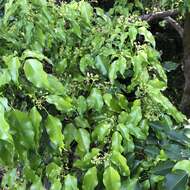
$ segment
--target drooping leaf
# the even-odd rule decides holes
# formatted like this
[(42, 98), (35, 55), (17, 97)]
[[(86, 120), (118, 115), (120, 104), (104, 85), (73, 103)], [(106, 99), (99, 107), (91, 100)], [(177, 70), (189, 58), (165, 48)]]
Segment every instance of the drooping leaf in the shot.
[(8, 67), (9, 73), (10, 71), (11, 80), (15, 82), (16, 83), (18, 83), (19, 71), (19, 67), (20, 69), (21, 64), (18, 57), (8, 56), (9, 57), (4, 57), (4, 61), (5, 63)]
[(76, 177), (73, 176), (69, 174), (65, 177), (64, 184), (64, 189), (67, 190), (78, 190), (77, 184), (77, 180)]
[(123, 75), (127, 67), (126, 64), (126, 59), (124, 57), (120, 57), (120, 58), (112, 63), (109, 70), (109, 78), (112, 83), (114, 82), (114, 81), (117, 77), (117, 72), (120, 72), (121, 75)]
[(105, 137), (109, 134), (111, 130), (111, 126), (110, 124), (106, 122), (103, 122), (97, 125), (92, 133), (92, 137), (95, 141), (96, 138), (101, 144), (105, 139)]
[(118, 174), (117, 169), (116, 171), (113, 167), (109, 166), (109, 167), (105, 169), (103, 176), (103, 182), (106, 189), (107, 190), (120, 190), (121, 186), (121, 182), (119, 172)]
[(129, 176), (130, 174), (130, 172), (129, 167), (128, 167), (126, 158), (120, 153), (116, 151), (113, 151), (111, 157), (111, 161), (119, 168), (120, 172), (121, 175), (125, 176)]
[(98, 184), (97, 174), (97, 170), (96, 167), (93, 167), (89, 169), (86, 173), (83, 180), (83, 184), (82, 188), (85, 190), (94, 190), (95, 188)]
[(103, 105), (103, 99), (101, 93), (101, 91), (99, 89), (95, 88), (94, 87), (91, 91), (90, 95), (87, 99), (88, 104), (89, 108), (93, 108), (97, 111), (100, 111), (102, 109)]
[(84, 19), (87, 24), (90, 24), (93, 14), (93, 9), (90, 5), (89, 3), (82, 1), (80, 1), (79, 6), (80, 9), (79, 9), (81, 13), (81, 15)]
[(64, 144), (63, 139), (64, 141), (64, 137), (62, 133), (62, 126), (61, 121), (57, 118), (51, 115), (48, 115), (46, 122), (46, 125), (45, 126), (48, 134), (51, 141), (55, 146), (57, 148), (63, 148)]
[(78, 144), (78, 150), (80, 155), (84, 155), (85, 153), (89, 152), (90, 144), (90, 136), (87, 130), (82, 128), (78, 129), (76, 137), (76, 140)]
[(39, 144), (40, 137), (42, 129), (41, 131), (40, 126), (40, 124), (42, 120), (42, 118), (36, 107), (33, 107), (30, 111), (29, 116), (32, 123), (33, 127), (35, 131), (35, 143), (38, 144)]
[(37, 87), (40, 88), (47, 88), (48, 86), (48, 81), (47, 74), (43, 69), (42, 63), (39, 61), (35, 59), (27, 59), (25, 62), (24, 67), (24, 71), (27, 78), (27, 79)]

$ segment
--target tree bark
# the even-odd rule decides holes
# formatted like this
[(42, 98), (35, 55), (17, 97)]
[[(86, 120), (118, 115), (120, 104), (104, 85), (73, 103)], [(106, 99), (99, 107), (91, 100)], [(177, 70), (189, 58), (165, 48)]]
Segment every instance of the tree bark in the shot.
[(184, 69), (185, 83), (183, 95), (181, 102), (181, 103), (180, 107), (182, 112), (188, 116), (190, 116), (190, 13), (189, 11), (186, 15), (184, 27), (183, 41), (184, 53)]

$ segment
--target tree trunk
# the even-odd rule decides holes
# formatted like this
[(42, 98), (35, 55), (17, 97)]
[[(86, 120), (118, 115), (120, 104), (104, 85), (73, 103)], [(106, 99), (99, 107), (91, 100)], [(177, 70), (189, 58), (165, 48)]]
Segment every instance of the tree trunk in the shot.
[(190, 12), (186, 14), (186, 17), (185, 21), (183, 38), (184, 56), (184, 68), (185, 84), (183, 96), (181, 101), (181, 105), (180, 105), (182, 112), (188, 116), (190, 116)]

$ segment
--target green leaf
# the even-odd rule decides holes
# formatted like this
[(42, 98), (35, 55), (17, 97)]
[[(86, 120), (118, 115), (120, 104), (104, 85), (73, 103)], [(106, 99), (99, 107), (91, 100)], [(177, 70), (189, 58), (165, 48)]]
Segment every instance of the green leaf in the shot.
[(130, 141), (129, 129), (123, 124), (119, 124), (118, 123), (117, 128), (120, 132), (123, 137), (126, 141)]
[(80, 117), (76, 117), (74, 121), (76, 126), (79, 128), (90, 128), (90, 126), (87, 119), (83, 118), (79, 116)]
[(94, 63), (94, 61), (91, 55), (88, 54), (86, 55), (85, 56), (81, 58), (80, 63), (80, 70), (85, 76), (86, 72), (86, 71), (88, 67), (93, 67)]
[(146, 42), (150, 42), (153, 46), (155, 49), (155, 40), (151, 32), (149, 31), (143, 26), (144, 27), (140, 27), (138, 30), (138, 32), (142, 35), (144, 35), (145, 39)]
[(53, 163), (48, 164), (46, 168), (46, 174), (49, 180), (52, 182), (59, 176), (61, 171), (61, 167), (60, 167), (56, 164), (52, 162)]
[(77, 148), (78, 148), (79, 153), (81, 156), (88, 152), (89, 152), (90, 144), (90, 136), (87, 130), (85, 129), (79, 128), (81, 129), (78, 129), (76, 137), (76, 140), (78, 144)]
[(72, 99), (69, 97), (64, 97), (64, 98), (60, 96), (56, 95), (48, 95), (50, 96), (46, 96), (46, 101), (51, 104), (54, 104), (58, 110), (66, 113), (72, 111), (73, 107), (72, 103)]
[(112, 150), (114, 151), (123, 152), (124, 148), (122, 146), (122, 137), (120, 133), (116, 131), (115, 131), (112, 136)]
[(108, 72), (106, 67), (100, 55), (97, 55), (95, 61), (97, 62), (95, 64), (97, 69), (101, 72), (101, 74), (106, 76)]
[(130, 172), (129, 167), (128, 167), (126, 158), (123, 156), (122, 155), (122, 154), (116, 151), (113, 151), (111, 156), (111, 160), (113, 164), (114, 164), (119, 168), (120, 172), (121, 175), (124, 176), (129, 176), (130, 174)]
[(106, 189), (107, 190), (120, 190), (121, 186), (120, 176), (118, 172), (112, 167), (110, 166), (106, 168), (103, 175), (103, 182)]
[(136, 28), (134, 26), (130, 26), (132, 27), (129, 27), (128, 31), (130, 40), (131, 42), (132, 45), (135, 40), (136, 40), (137, 34), (138, 33)]
[(2, 185), (1, 183), (2, 187), (6, 188), (6, 184), (9, 188), (13, 188), (15, 184), (17, 177), (17, 170), (18, 169), (14, 168), (10, 170), (3, 176)]
[(173, 168), (173, 171), (178, 170), (183, 170), (187, 172), (190, 177), (190, 160), (180, 160), (182, 161), (178, 161)]
[(65, 140), (65, 147), (68, 148), (69, 148), (69, 147), (72, 142), (76, 137), (77, 133), (77, 131), (76, 127), (72, 124), (67, 124), (69, 125), (66, 125), (63, 132)]
[(98, 184), (97, 174), (97, 170), (96, 167), (93, 167), (89, 169), (84, 176), (83, 183), (83, 187), (82, 185), (83, 190), (94, 190), (95, 188)]
[(40, 124), (42, 120), (42, 118), (36, 107), (33, 107), (30, 111), (29, 116), (33, 126), (35, 133), (35, 141), (36, 145), (39, 145), (39, 142), (41, 134)]
[(188, 175), (185, 171), (179, 170), (177, 170), (173, 173), (171, 173), (166, 175), (165, 188), (168, 190), (186, 190), (187, 185), (188, 181)]
[(67, 63), (68, 65), (67, 60), (68, 59), (63, 59), (60, 61), (54, 66), (57, 73), (62, 74), (64, 73), (66, 68), (67, 68)]
[(13, 140), (10, 132), (10, 127), (6, 120), (5, 121), (4, 113), (0, 111), (0, 122), (1, 120), (0, 127), (0, 140), (6, 141), (12, 144), (13, 144)]
[(57, 118), (51, 115), (48, 115), (46, 122), (46, 125), (45, 126), (48, 134), (52, 143), (58, 148), (63, 148), (64, 144), (64, 142), (63, 144), (64, 137), (62, 133), (62, 126), (61, 121)]
[(11, 81), (11, 77), (9, 72), (8, 69), (0, 69), (0, 87), (4, 85), (9, 83)]
[(95, 88), (94, 87), (91, 91), (90, 95), (87, 99), (87, 101), (89, 108), (93, 108), (97, 111), (101, 111), (102, 108), (104, 103), (103, 104), (103, 99), (101, 93), (101, 91), (99, 89)]
[(46, 57), (46, 56), (41, 53), (37, 51), (26, 50), (23, 52), (22, 59), (24, 60), (30, 58), (38, 60), (41, 62), (44, 61), (51, 65), (53, 65), (52, 61)]
[(77, 180), (76, 177), (73, 176), (69, 174), (65, 177), (64, 184), (64, 190), (78, 190), (77, 184)]
[(87, 24), (90, 24), (93, 14), (93, 9), (89, 3), (82, 1), (80, 1), (79, 6), (79, 8), (81, 15), (84, 19)]
[(48, 77), (48, 90), (55, 95), (65, 95), (65, 89), (61, 82), (54, 76), (49, 74), (47, 77)]
[(7, 57), (3, 57), (5, 63), (8, 67), (9, 72), (11, 77), (11, 80), (15, 82), (16, 83), (18, 83), (19, 71), (20, 66), (21, 64), (18, 58), (18, 57), (9, 56)]
[(31, 121), (27, 113), (19, 111), (20, 110), (13, 110), (15, 111), (11, 111), (8, 115), (8, 119), (10, 127), (11, 132), (13, 137), (15, 146), (17, 151), (23, 156), (22, 154), (25, 149), (34, 149), (35, 147), (34, 141), (35, 135), (35, 131)]
[(123, 75), (127, 67), (126, 64), (126, 59), (124, 57), (120, 57), (120, 58), (112, 63), (109, 70), (109, 78), (112, 83), (114, 82), (114, 81), (117, 77), (117, 72), (120, 72), (121, 75)]
[(137, 186), (138, 179), (136, 178), (129, 179), (131, 178), (127, 179), (129, 180), (123, 182), (121, 188), (121, 190), (127, 190), (125, 189), (134, 190), (138, 189)]
[(77, 105), (77, 109), (80, 115), (82, 116), (85, 112), (87, 109), (87, 104), (86, 100), (84, 96), (79, 96), (76, 103)]
[(49, 83), (48, 82), (48, 77), (46, 72), (44, 72), (42, 63), (39, 61), (35, 59), (27, 59), (25, 62), (24, 67), (24, 71), (27, 79), (37, 87), (40, 88), (47, 88)]
[(104, 142), (106, 136), (109, 135), (109, 134), (111, 130), (111, 124), (110, 124), (106, 122), (101, 122), (101, 123), (97, 125), (92, 133), (92, 138), (93, 140), (97, 140), (101, 143)]
[(164, 162), (160, 162), (156, 165), (157, 166), (153, 168), (152, 173), (156, 175), (165, 175), (169, 173), (169, 171), (170, 173), (174, 165), (174, 162), (170, 161), (166, 161)]
[(76, 160), (75, 164), (74, 162), (74, 166), (83, 170), (93, 166), (93, 164), (92, 160), (97, 158), (98, 155), (100, 151), (101, 150), (97, 148), (93, 148), (92, 147), (91, 152), (88, 153), (83, 157), (79, 160)]

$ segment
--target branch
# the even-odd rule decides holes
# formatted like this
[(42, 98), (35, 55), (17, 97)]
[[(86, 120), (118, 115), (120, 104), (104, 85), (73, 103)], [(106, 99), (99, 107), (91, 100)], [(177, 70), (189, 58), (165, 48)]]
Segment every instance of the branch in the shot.
[(149, 23), (156, 22), (161, 20), (165, 20), (177, 31), (181, 38), (183, 38), (183, 29), (178, 22), (173, 19), (172, 17), (174, 17), (178, 15), (179, 14), (178, 10), (169, 10), (167, 11), (159, 12), (147, 14), (142, 15), (140, 18), (143, 20), (147, 21)]
[(179, 10), (169, 10), (167, 11), (157, 12), (155, 13), (145, 14), (140, 17), (141, 19), (147, 21), (147, 22), (151, 22), (157, 20), (162, 20), (166, 17), (173, 17), (177, 16), (179, 12), (177, 11)]
[(178, 33), (183, 40), (183, 34), (184, 30), (183, 29), (178, 22), (176, 22), (173, 18), (169, 17), (165, 17), (164, 20), (166, 20)]

